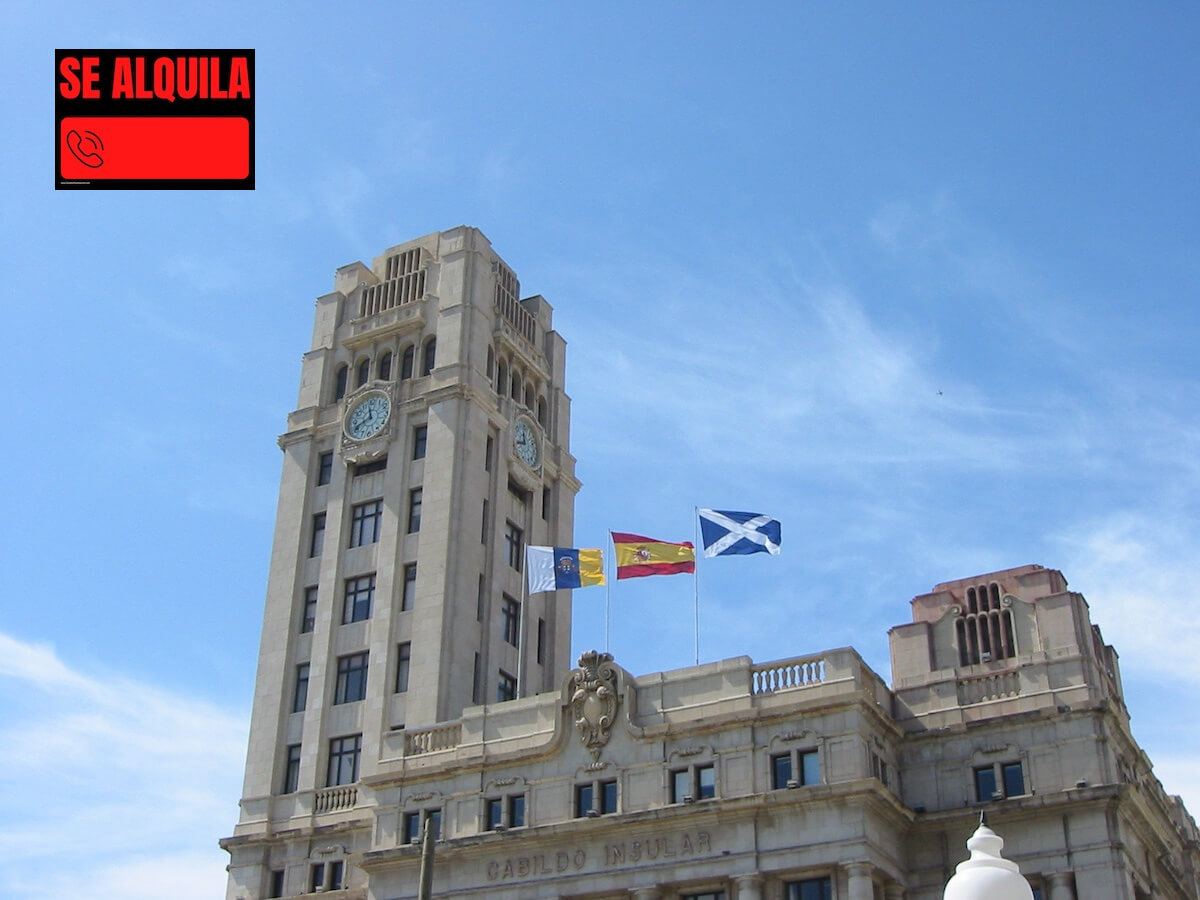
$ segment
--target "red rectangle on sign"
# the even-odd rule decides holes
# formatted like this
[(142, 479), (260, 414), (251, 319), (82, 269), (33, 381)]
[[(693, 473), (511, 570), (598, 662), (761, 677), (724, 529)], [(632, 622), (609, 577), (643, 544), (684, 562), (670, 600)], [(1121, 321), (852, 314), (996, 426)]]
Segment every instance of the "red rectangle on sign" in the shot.
[(244, 117), (92, 117), (64, 117), (60, 124), (61, 178), (75, 180), (136, 179), (243, 179), (248, 176), (250, 165), (250, 124)]

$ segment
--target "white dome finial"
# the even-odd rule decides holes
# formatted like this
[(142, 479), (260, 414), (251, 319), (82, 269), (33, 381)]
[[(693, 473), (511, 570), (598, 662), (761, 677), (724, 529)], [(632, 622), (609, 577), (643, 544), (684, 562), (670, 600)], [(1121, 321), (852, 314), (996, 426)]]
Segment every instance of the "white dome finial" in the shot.
[(985, 816), (981, 814), (979, 826), (965, 844), (971, 852), (970, 858), (958, 864), (955, 875), (948, 882), (943, 895), (943, 900), (1033, 900), (1033, 893), (1028, 883), (1020, 874), (1017, 864), (1001, 857), (1004, 840), (986, 825)]

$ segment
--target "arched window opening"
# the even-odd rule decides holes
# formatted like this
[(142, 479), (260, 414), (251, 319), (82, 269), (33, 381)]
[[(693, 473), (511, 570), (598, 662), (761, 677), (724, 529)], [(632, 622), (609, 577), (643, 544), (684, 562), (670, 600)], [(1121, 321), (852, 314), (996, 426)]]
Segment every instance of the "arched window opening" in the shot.
[(333, 401), (335, 402), (341, 400), (346, 394), (348, 379), (348, 365), (342, 364), (336, 371), (334, 382)]
[(958, 648), (959, 664), (964, 666), (1011, 658), (1017, 654), (1012, 610), (1002, 605), (999, 584), (994, 583), (967, 588), (965, 599), (965, 610), (956, 623), (956, 637)]
[(515, 367), (512, 372), (511, 395), (512, 399), (519, 402), (521, 398), (522, 384), (522, 375)]
[(362, 359), (358, 364), (356, 371), (356, 387), (361, 387), (369, 380), (370, 366), (370, 357)]
[(421, 375), (425, 376), (430, 374), (435, 366), (436, 354), (436, 338), (430, 338), (426, 343), (424, 347)]
[(508, 377), (508, 367), (506, 362), (501, 360), (498, 367), (498, 373), (495, 386), (497, 394), (502, 396), (506, 393)]
[(534, 404), (534, 400), (535, 396), (533, 384), (526, 381), (523, 402), (527, 408), (531, 408)]
[(380, 357), (378, 365), (378, 379), (385, 381), (390, 380), (391, 376), (392, 360), (392, 354), (389, 350)]
[(537, 421), (544, 431), (548, 429), (547, 416), (547, 406), (545, 398), (539, 397), (537, 401), (537, 409), (536, 411)]
[(486, 376), (490, 381), (494, 375), (495, 367), (495, 353), (493, 348), (490, 345), (487, 350), (486, 371)]
[(415, 345), (409, 345), (404, 350), (402, 356), (400, 375), (401, 380), (405, 380), (409, 379), (413, 376), (415, 355)]

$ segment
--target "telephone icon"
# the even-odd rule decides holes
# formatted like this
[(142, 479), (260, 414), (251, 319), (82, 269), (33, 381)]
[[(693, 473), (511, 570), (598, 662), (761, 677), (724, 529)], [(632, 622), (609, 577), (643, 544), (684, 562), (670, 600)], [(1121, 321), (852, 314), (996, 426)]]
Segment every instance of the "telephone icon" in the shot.
[(85, 130), (82, 135), (76, 130), (72, 129), (66, 136), (66, 143), (69, 150), (78, 161), (91, 168), (100, 168), (105, 161), (97, 151), (105, 149), (99, 135), (89, 130)]

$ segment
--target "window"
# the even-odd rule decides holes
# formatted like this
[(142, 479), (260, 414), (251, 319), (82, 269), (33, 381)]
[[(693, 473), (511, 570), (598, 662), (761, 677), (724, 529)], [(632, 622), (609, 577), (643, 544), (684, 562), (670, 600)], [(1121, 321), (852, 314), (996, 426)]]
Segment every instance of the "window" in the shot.
[(580, 817), (613, 813), (617, 811), (617, 781), (613, 779), (576, 785), (576, 796), (575, 813), (576, 817)]
[(310, 670), (310, 665), (307, 663), (296, 666), (296, 676), (292, 708), (292, 713), (302, 711), (306, 708), (306, 704)]
[(359, 701), (365, 698), (368, 667), (368, 653), (364, 652), (338, 658), (334, 703), (338, 704)]
[(369, 379), (370, 363), (369, 358), (364, 358), (358, 363), (356, 371), (356, 387), (360, 387), (366, 383)]
[(495, 352), (493, 347), (489, 346), (487, 351), (485, 376), (490, 380), (492, 379), (495, 371)]
[(510, 828), (523, 827), (525, 823), (525, 794), (514, 794), (506, 797), (492, 798), (487, 799), (485, 806), (486, 829), (494, 831), (503, 828)]
[(391, 376), (392, 358), (391, 352), (386, 352), (379, 358), (378, 369), (378, 379), (384, 381), (389, 380)]
[(386, 455), (369, 462), (359, 464), (354, 467), (353, 476), (358, 477), (386, 470), (387, 464), (387, 457)]
[(316, 586), (305, 587), (301, 625), (300, 629), (301, 633), (306, 633), (314, 631), (317, 605), (318, 589)]
[(493, 435), (489, 434), (486, 440), (484, 466), (486, 471), (491, 471), (494, 452), (495, 440)]
[(415, 533), (419, 531), (421, 520), (422, 498), (422, 488), (418, 487), (410, 491), (409, 501), (408, 522), (407, 533)]
[(342, 364), (336, 371), (334, 382), (334, 387), (332, 401), (336, 402), (342, 399), (346, 394), (348, 378), (348, 365)]
[(715, 891), (711, 892), (682, 895), (682, 900), (725, 900), (725, 891)]
[(320, 556), (323, 551), (324, 538), (326, 523), (326, 514), (323, 512), (314, 515), (312, 521), (312, 529), (310, 545), (310, 558), (315, 558)]
[(507, 806), (509, 827), (523, 827), (525, 824), (525, 798), (524, 794), (509, 795)]
[(503, 640), (513, 646), (518, 646), (520, 617), (520, 602), (504, 594), (501, 610), (501, 633)]
[(484, 498), (482, 505), (481, 528), (481, 542), (486, 544), (488, 539), (489, 504), (488, 500)]
[(512, 700), (516, 698), (517, 685), (515, 677), (500, 669), (498, 677), (498, 690), (497, 694), (499, 702), (504, 702)]
[(349, 541), (348, 546), (352, 548), (378, 542), (382, 517), (382, 500), (375, 500), (356, 505), (352, 509), (352, 516)]
[(478, 651), (474, 653), (473, 672), (472, 702), (478, 704), (482, 702), (482, 676), (481, 655)]
[(411, 658), (411, 642), (405, 642), (398, 645), (396, 677), (395, 684), (395, 692), (402, 693), (408, 690), (409, 675)]
[(506, 362), (502, 360), (499, 364), (497, 378), (495, 386), (497, 395), (503, 396), (506, 392), (508, 376), (508, 367)]
[(424, 346), (421, 371), (421, 375), (425, 376), (430, 374), (435, 366), (436, 354), (436, 338), (430, 338)]
[(375, 584), (375, 573), (346, 579), (342, 623), (347, 624), (368, 619), (370, 618)]
[(978, 767), (974, 770), (977, 802), (986, 802), (1010, 797), (1023, 796), (1026, 792), (1021, 762), (1007, 762)]
[(427, 433), (427, 425), (421, 425), (414, 428), (414, 434), (412, 460), (417, 460), (425, 458), (426, 453)]
[(332, 474), (333, 458), (332, 451), (320, 453), (318, 460), (317, 485), (326, 485), (330, 483)]
[(972, 665), (1013, 657), (1016, 653), (1015, 640), (1011, 608), (1002, 608), (1000, 587), (996, 582), (967, 588), (963, 614), (956, 619), (956, 633), (959, 655), (959, 664), (963, 666)]
[[(806, 750), (774, 755), (771, 758), (771, 777), (773, 790), (820, 783), (820, 775), (819, 753), (815, 750)], [(793, 773), (799, 773), (799, 778)]]
[(329, 863), (329, 875), (326, 890), (333, 891), (341, 890), (343, 886), (344, 861), (338, 860)]
[(272, 870), (270, 874), (270, 881), (269, 898), (284, 898), (285, 870), (280, 869), (278, 870)]
[(401, 380), (405, 380), (409, 379), (413, 376), (415, 353), (415, 346), (409, 345), (403, 350), (400, 375)]
[(713, 764), (707, 763), (673, 771), (671, 775), (671, 803), (689, 802), (700, 799), (708, 799), (715, 796), (715, 770)]
[(486, 596), (486, 584), (484, 575), (480, 574), (478, 579), (477, 598), (477, 606), (476, 613), (477, 621), (482, 622)]
[(327, 786), (350, 784), (358, 780), (359, 759), (361, 751), (361, 734), (349, 736), (331, 739), (330, 743), (329, 760), (327, 778)]
[(828, 876), (820, 878), (810, 879), (792, 883), (787, 884), (787, 900), (832, 900), (832, 879)]
[(440, 839), (441, 809), (425, 810), (406, 813), (403, 820), (403, 825), (406, 842), (410, 844), (420, 843), (422, 836), (422, 830), (424, 823), (428, 820), (435, 840)]
[(547, 430), (547, 407), (545, 399), (539, 397), (537, 401), (537, 419), (539, 424), (543, 430)]
[(325, 863), (314, 863), (311, 867), (309, 892), (311, 893), (324, 890), (325, 870)]
[(417, 580), (417, 563), (409, 563), (404, 565), (404, 577), (401, 601), (401, 611), (407, 611), (412, 609), (415, 601), (415, 592)]
[(509, 520), (506, 524), (505, 539), (507, 560), (509, 565), (517, 571), (521, 571), (521, 561), (523, 546), (523, 531)]
[(548, 521), (550, 517), (550, 512), (552, 508), (552, 490), (549, 486), (543, 488), (542, 497), (542, 502), (541, 515), (544, 520)]
[(545, 619), (539, 617), (537, 625), (537, 633), (536, 662), (540, 665), (544, 665), (545, 661), (546, 625)]
[(486, 801), (486, 812), (487, 830), (495, 830), (503, 825), (503, 811), (504, 807), (502, 798), (491, 798)]
[(287, 753), (281, 793), (287, 794), (296, 792), (298, 788), (301, 752), (301, 744), (293, 744), (286, 747)]

